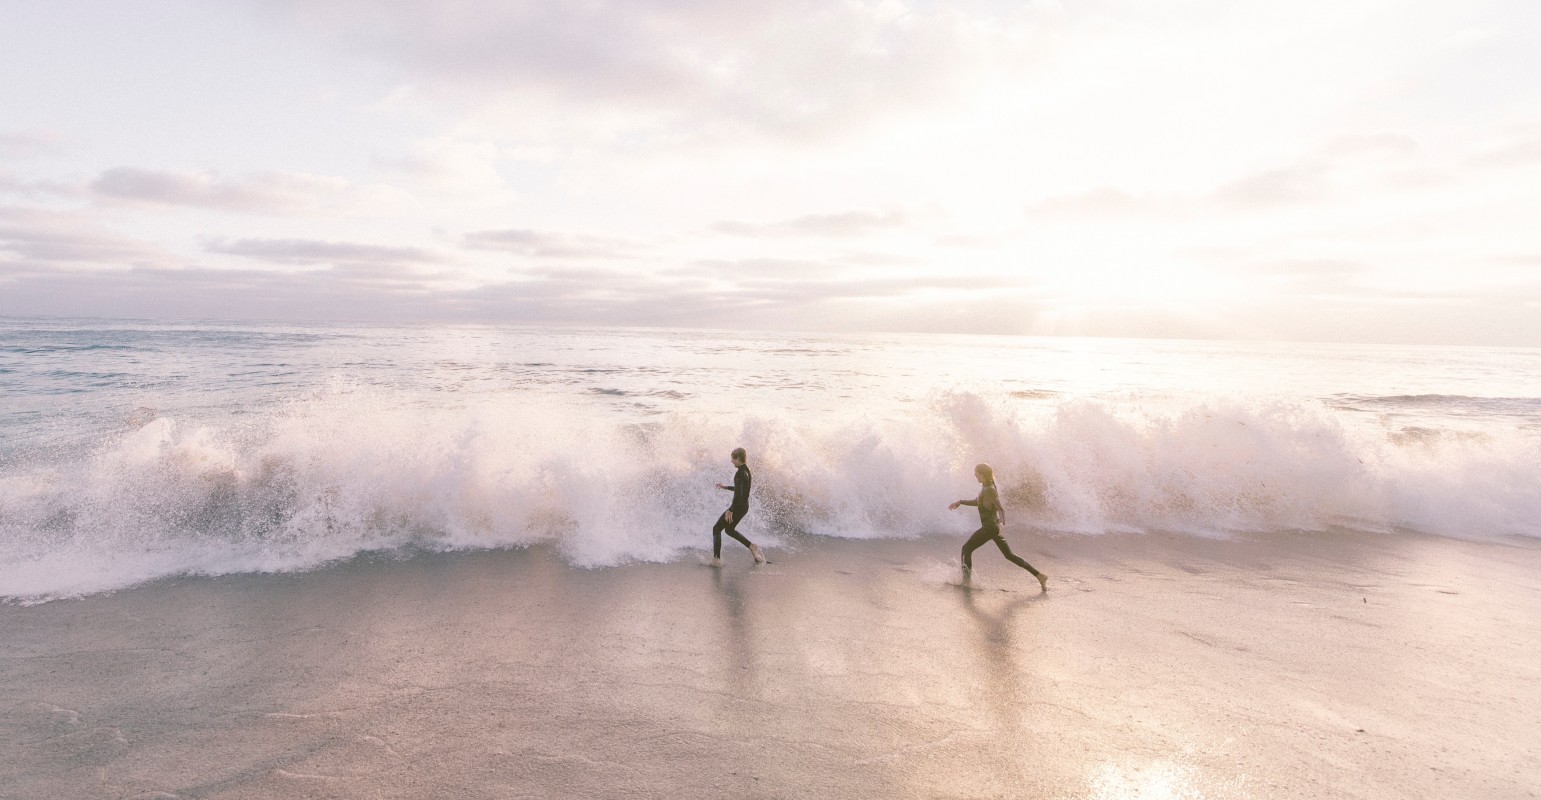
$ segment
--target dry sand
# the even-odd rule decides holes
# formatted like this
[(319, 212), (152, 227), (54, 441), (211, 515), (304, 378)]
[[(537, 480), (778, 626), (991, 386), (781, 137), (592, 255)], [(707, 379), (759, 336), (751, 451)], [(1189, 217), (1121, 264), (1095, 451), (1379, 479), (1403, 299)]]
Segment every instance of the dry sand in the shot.
[(310, 574), (169, 580), (110, 595), (0, 610), (0, 798), (1014, 797), (1051, 798), (1516, 798), (1541, 797), (1541, 551), (1536, 544), (1480, 544), (1413, 536), (1281, 534), (1250, 542), (1175, 537), (1037, 537), (1013, 532), (1016, 549), (1052, 576), (1048, 596), (989, 548), (976, 555), (981, 575), (973, 590), (949, 584), (960, 537), (888, 542), (808, 541), (758, 568), (732, 543), (721, 571), (694, 562), (578, 571), (543, 550), (359, 560)]

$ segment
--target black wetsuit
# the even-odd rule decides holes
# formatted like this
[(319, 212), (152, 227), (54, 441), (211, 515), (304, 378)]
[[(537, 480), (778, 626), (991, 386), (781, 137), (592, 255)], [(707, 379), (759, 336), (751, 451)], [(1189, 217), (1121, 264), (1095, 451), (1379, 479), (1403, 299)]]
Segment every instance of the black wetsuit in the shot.
[(971, 536), (962, 547), (962, 558), (965, 569), (972, 569), (972, 555), (973, 551), (993, 540), (1006, 559), (1035, 575), (1040, 575), (1038, 571), (1022, 558), (1013, 554), (1003, 537), (999, 525), (1000, 505), (996, 488), (993, 484), (985, 484), (974, 501), (962, 501), (963, 505), (977, 506), (982, 527)]
[(732, 515), (732, 521), (728, 522), (726, 518), (727, 514), (720, 515), (713, 529), (714, 558), (720, 557), (721, 543), (721, 536), (724, 532), (747, 547), (752, 547), (751, 542), (736, 531), (736, 526), (747, 513), (749, 506), (749, 497), (752, 477), (747, 465), (739, 465), (734, 476), (733, 498), (728, 510)]

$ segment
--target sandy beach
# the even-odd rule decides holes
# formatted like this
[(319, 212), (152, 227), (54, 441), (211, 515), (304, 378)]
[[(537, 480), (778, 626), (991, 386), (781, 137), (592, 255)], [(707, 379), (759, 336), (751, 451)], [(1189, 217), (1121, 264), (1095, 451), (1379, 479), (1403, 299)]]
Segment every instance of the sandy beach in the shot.
[(980, 551), (975, 586), (960, 587), (948, 563), (958, 542), (946, 537), (882, 542), (815, 540), (772, 551), (773, 564), (753, 568), (742, 549), (730, 549), (720, 571), (695, 562), (579, 571), (544, 549), (356, 560), (307, 574), (176, 579), (84, 599), (0, 608), (0, 798), (1022, 797), (1027, 798), (1526, 798), (1541, 792), (1536, 718), (1541, 711), (1541, 548), (1403, 535), (1296, 534), (1230, 542), (1165, 536), (1039, 537), (1016, 533), (1017, 550), (1052, 576), (1048, 595), (991, 550)]

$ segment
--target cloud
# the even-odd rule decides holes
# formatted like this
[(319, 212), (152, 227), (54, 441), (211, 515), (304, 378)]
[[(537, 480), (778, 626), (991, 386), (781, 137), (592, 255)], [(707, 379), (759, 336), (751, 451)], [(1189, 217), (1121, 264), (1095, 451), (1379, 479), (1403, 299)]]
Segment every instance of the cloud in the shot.
[(1206, 193), (1137, 194), (1115, 186), (1103, 186), (1079, 193), (1054, 196), (1026, 206), (1027, 216), (1105, 221), (1147, 218), (1179, 219), (1222, 212), (1252, 212), (1325, 202), (1356, 186), (1367, 187), (1430, 188), (1445, 185), (1453, 178), (1443, 171), (1405, 166), (1419, 148), (1416, 138), (1395, 131), (1341, 135), (1325, 141), (1306, 156), (1284, 166), (1248, 173), (1221, 183)]
[(377, 156), (371, 159), (372, 165), (383, 178), (411, 186), (415, 194), (436, 193), (453, 202), (464, 203), (474, 198), (493, 203), (505, 204), (517, 196), (507, 184), (499, 168), (500, 162), (513, 158), (525, 160), (549, 160), (550, 154), (504, 145), (485, 139), (471, 139), (452, 136), (442, 136), (420, 141), (399, 155), (391, 156)]
[[(734, 282), (702, 276), (650, 275), (615, 270), (545, 267), (496, 283), (467, 289), (450, 280), (464, 276), (426, 274), (381, 263), (292, 271), (191, 268), (70, 269), (0, 261), (0, 314), (225, 319), (526, 322), (822, 330), (868, 330), (1152, 336), (1233, 336), (1300, 339), (1472, 343), (1500, 341), (1537, 345), (1533, 320), (1541, 286), (1490, 297), (1465, 294), (1344, 292), (1311, 296), (1294, 303), (1240, 304), (1221, 310), (1208, 322), (1141, 308), (1099, 308), (1066, 316), (1048, 295), (1006, 279), (943, 275), (921, 275), (871, 281), (854, 279), (810, 280), (758, 276)], [(1253, 265), (1262, 274), (1284, 280), (1351, 276), (1359, 270), (1355, 264), (1323, 260)]]
[(946, 275), (877, 278), (811, 279), (794, 275), (769, 276), (756, 272), (641, 273), (614, 269), (541, 265), (474, 288), (465, 288), (466, 276), (385, 263), (353, 262), (327, 268), (294, 270), (139, 267), (124, 269), (58, 269), (46, 264), (0, 263), (0, 313), (217, 318), (504, 321), (628, 325), (737, 325), (752, 319), (759, 326), (849, 327), (851, 303), (887, 302), (921, 306), (941, 305), (949, 317), (956, 307), (979, 306), (1015, 284), (1004, 279)]
[(65, 140), (64, 136), (52, 132), (31, 130), (33, 131), (18, 131), (0, 132), (0, 158), (26, 158), (58, 152)]
[(1487, 147), (1469, 159), (1470, 165), (1486, 168), (1502, 168), (1527, 166), (1541, 161), (1541, 134), (1532, 132), (1527, 135), (1516, 136), (1503, 143)]
[(1115, 187), (1101, 187), (1084, 193), (1058, 196), (1030, 205), (1026, 211), (1030, 217), (1107, 219), (1154, 215), (1168, 215), (1185, 211), (1192, 205), (1192, 199), (1173, 197), (1166, 198), (1140, 197)]
[[(791, 275), (771, 277), (751, 269), (740, 271), (723, 266), (722, 273), (668, 273), (649, 275), (603, 270), (553, 270), (525, 275), (525, 279), (481, 289), (462, 298), (463, 304), (517, 319), (633, 325), (705, 325), (836, 328), (859, 327), (870, 318), (848, 316), (862, 305), (874, 302), (922, 307), (941, 306), (948, 317), (957, 309), (974, 309), (975, 313), (991, 307), (1000, 290), (1021, 288), (1018, 282), (992, 277), (942, 275), (865, 279), (810, 279)], [(749, 260), (751, 267), (764, 267), (763, 261)], [(895, 314), (888, 324), (904, 319)]]
[(910, 221), (910, 217), (902, 211), (893, 210), (880, 212), (854, 210), (844, 212), (821, 214), (812, 214), (774, 223), (755, 223), (736, 221), (723, 221), (712, 224), (711, 229), (719, 233), (747, 237), (808, 237), (843, 238), (859, 236), (881, 231), (902, 228)]
[(684, 274), (710, 279), (712, 284), (742, 296), (751, 296), (764, 300), (811, 302), (819, 300), (890, 297), (914, 292), (937, 291), (979, 292), (1022, 287), (1024, 280), (993, 275), (919, 274), (901, 276), (852, 274), (849, 262), (839, 261), (762, 258), (704, 260), (694, 262), (699, 271)]
[(30, 198), (53, 197), (73, 198), (85, 194), (85, 190), (80, 186), (58, 181), (24, 179), (0, 170), (0, 194)]
[(747, 277), (758, 276), (776, 276), (785, 280), (809, 280), (830, 274), (837, 267), (821, 260), (760, 257), (735, 259), (703, 259), (693, 262), (689, 268), (678, 270), (680, 274), (710, 279), (720, 284), (734, 283)]
[[(79, 214), (0, 206), (0, 263), (31, 262), (45, 264), (84, 264), (107, 265), (142, 264), (164, 261), (167, 257), (164, 251), (151, 244), (127, 238), (108, 232)], [(5, 253), (11, 253), (11, 259), (4, 259)]]
[(1307, 296), (1363, 294), (1367, 291), (1355, 283), (1354, 278), (1367, 272), (1367, 266), (1360, 262), (1338, 259), (1322, 258), (1273, 261), (1250, 265), (1246, 268), (1248, 272), (1265, 280), (1271, 291), (1287, 292), (1294, 296)]
[(1224, 206), (1244, 210), (1272, 208), (1280, 206), (1315, 202), (1325, 199), (1329, 193), (1326, 179), (1327, 168), (1321, 164), (1307, 163), (1286, 168), (1269, 170), (1247, 176), (1221, 186), (1213, 193), (1213, 198)]
[(758, 298), (789, 302), (806, 303), (836, 300), (892, 298), (920, 293), (939, 292), (976, 293), (1021, 288), (1023, 281), (996, 276), (941, 275), (923, 275), (902, 277), (829, 279), (821, 280), (780, 280), (773, 278), (752, 278), (740, 282), (739, 289)]
[(469, 249), (502, 251), (535, 258), (558, 259), (625, 259), (635, 257), (638, 244), (623, 239), (583, 234), (525, 229), (479, 230), (465, 234), (461, 242)]
[(331, 209), (347, 197), (352, 187), (348, 181), (341, 178), (286, 172), (263, 172), (236, 179), (226, 178), (212, 172), (195, 172), (118, 167), (104, 171), (90, 186), (100, 196), (110, 200), (148, 205), (180, 206), (206, 209), (280, 215)]
[(701, 259), (693, 262), (687, 267), (674, 270), (672, 274), (730, 281), (753, 275), (773, 275), (788, 279), (809, 279), (830, 274), (841, 267), (823, 260), (762, 257), (750, 257), (734, 259)]
[(918, 256), (899, 255), (887, 252), (865, 251), (851, 251), (842, 253), (834, 258), (841, 264), (863, 267), (892, 268), (897, 267), (916, 267), (931, 263), (930, 259)]
[(1504, 266), (1531, 267), (1541, 267), (1541, 253), (1523, 253), (1521, 254), (1510, 254), (1494, 256), (1489, 259), (1490, 262)]
[(90, 271), (29, 270), (23, 267), (0, 265), (0, 314), (22, 314), (196, 318), (318, 320), (429, 320), (444, 312), (434, 306), (436, 294), (428, 283), (387, 275), (362, 275), (343, 269), (310, 270), (298, 273), (263, 270), (168, 269), (156, 267)]
[(526, 115), (546, 103), (598, 112), (623, 109), (632, 117), (628, 124), (670, 130), (673, 135), (741, 135), (748, 132), (795, 139), (854, 133), (870, 121), (920, 106), (950, 103), (992, 68), (1034, 62), (1050, 47), (1063, 15), (1056, 2), (998, 4), (982, 2), (908, 6), (892, 3), (755, 2), (751, 1), (599, 0), (583, 3), (489, 0), (366, 3), (355, 0), (293, 0), (266, 4), (302, 26), (405, 69), (414, 93), (457, 99), (518, 98)]
[(1332, 159), (1382, 155), (1409, 155), (1419, 150), (1419, 144), (1415, 138), (1407, 134), (1395, 132), (1351, 134), (1337, 137), (1326, 143), (1321, 149), (1322, 156)]
[(351, 264), (329, 268), (278, 271), (266, 269), (156, 268), (70, 270), (0, 262), (0, 314), (308, 320), (541, 322), (603, 324), (699, 324), (734, 305), (698, 282), (663, 281), (623, 272), (555, 271), (545, 274), (522, 274), (511, 280), (472, 288), (457, 287), (459, 275), (427, 273), (385, 264)]
[(440, 260), (434, 254), (419, 248), (386, 246), (341, 242), (295, 239), (241, 239), (233, 241), (214, 240), (204, 248), (209, 252), (243, 257), (281, 264), (301, 265), (325, 263), (386, 264), (430, 263)]
[(936, 236), (935, 243), (942, 247), (970, 250), (993, 250), (1002, 246), (1008, 237), (1002, 234), (980, 233), (958, 233)]
[(1394, 191), (1410, 191), (1433, 190), (1454, 186), (1460, 182), (1460, 176), (1453, 171), (1439, 168), (1413, 167), (1415, 168), (1391, 170), (1383, 174), (1379, 181), (1379, 186)]
[(923, 259), (884, 253), (871, 253), (859, 252), (835, 255), (827, 258), (790, 258), (762, 257), (699, 259), (688, 266), (671, 271), (672, 274), (732, 281), (759, 279), (812, 281), (833, 279), (836, 275), (869, 274), (874, 270), (899, 267), (914, 268), (929, 263)]

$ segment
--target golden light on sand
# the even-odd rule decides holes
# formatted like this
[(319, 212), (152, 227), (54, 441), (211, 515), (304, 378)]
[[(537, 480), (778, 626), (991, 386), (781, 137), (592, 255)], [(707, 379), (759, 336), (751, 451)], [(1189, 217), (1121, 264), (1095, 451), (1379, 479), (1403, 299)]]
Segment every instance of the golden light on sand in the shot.
[(1247, 797), (1242, 790), (1244, 776), (1218, 791), (1205, 791), (1201, 786), (1204, 782), (1197, 768), (1190, 765), (1163, 759), (1140, 763), (1125, 761), (1104, 763), (1093, 770), (1089, 783), (1088, 800), (1215, 800)]

